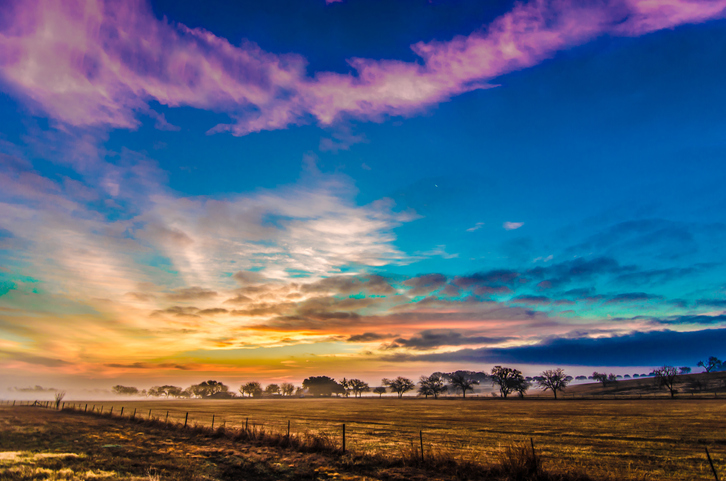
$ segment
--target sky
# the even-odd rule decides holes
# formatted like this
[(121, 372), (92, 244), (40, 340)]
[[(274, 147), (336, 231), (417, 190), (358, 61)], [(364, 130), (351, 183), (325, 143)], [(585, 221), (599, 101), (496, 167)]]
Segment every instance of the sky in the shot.
[(723, 357), (726, 338), (726, 135), (726, 0), (475, 1), (471, 0), (328, 0), (206, 1), (0, 0), (0, 393), (30, 385), (106, 390), (116, 383), (145, 387), (161, 383), (185, 385), (215, 378), (235, 385), (248, 381), (300, 383), (307, 376), (357, 377), (378, 386), (382, 377), (513, 366), (532, 376), (547, 368), (563, 367), (574, 376), (604, 369), (619, 373), (640, 373), (661, 365), (692, 366), (711, 355)]

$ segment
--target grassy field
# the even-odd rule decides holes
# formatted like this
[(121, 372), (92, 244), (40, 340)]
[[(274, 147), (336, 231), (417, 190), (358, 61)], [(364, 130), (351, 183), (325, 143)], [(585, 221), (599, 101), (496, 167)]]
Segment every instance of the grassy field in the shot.
[(323, 432), (340, 442), (344, 423), (348, 449), (360, 453), (381, 454), (394, 457), (420, 444), (419, 432), (423, 430), (424, 454), (441, 454), (486, 465), (496, 459), (506, 446), (532, 439), (546, 466), (558, 472), (577, 470), (599, 478), (624, 479), (714, 479), (705, 457), (705, 447), (710, 449), (718, 471), (726, 475), (726, 399), (571, 400), (517, 399), (351, 399), (244, 399), (224, 401), (154, 401), (90, 403), (87, 409), (120, 412), (123, 406), (125, 417), (136, 411), (136, 417), (165, 419), (168, 410), (170, 422), (184, 422), (185, 413), (189, 413), (189, 425), (211, 425), (213, 416), (216, 425), (262, 427), (267, 430), (285, 432), (289, 420), (292, 433)]

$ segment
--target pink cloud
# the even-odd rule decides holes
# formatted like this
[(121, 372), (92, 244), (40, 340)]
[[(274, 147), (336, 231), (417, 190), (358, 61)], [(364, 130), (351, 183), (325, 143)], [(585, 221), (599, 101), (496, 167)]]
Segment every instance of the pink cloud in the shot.
[(6, 84), (33, 107), (59, 122), (76, 126), (108, 126), (118, 128), (136, 128), (138, 113), (149, 113), (148, 101), (156, 101), (169, 107), (188, 106), (228, 113), (234, 122), (215, 126), (210, 132), (228, 131), (238, 136), (312, 121), (328, 126), (343, 117), (376, 121), (387, 116), (408, 116), (467, 91), (489, 87), (492, 79), (512, 71), (533, 66), (561, 51), (605, 34), (635, 36), (688, 23), (696, 23), (723, 17), (726, 0), (617, 0), (583, 3), (572, 0), (538, 1), (518, 5), (482, 30), (444, 42), (419, 42), (411, 47), (421, 62), (353, 58), (348, 61), (356, 74), (320, 72), (308, 76), (305, 59), (295, 54), (280, 55), (266, 52), (250, 41), (236, 46), (206, 30), (158, 20), (142, 0), (124, 2), (28, 0), (8, 7), (6, 26), (0, 28), (0, 75)]

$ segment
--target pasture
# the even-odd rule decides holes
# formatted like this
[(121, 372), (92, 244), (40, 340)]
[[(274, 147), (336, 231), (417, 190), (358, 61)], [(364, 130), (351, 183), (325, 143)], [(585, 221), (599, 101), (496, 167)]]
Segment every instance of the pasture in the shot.
[[(425, 455), (441, 454), (486, 465), (495, 461), (506, 446), (532, 440), (547, 469), (558, 472), (581, 471), (595, 478), (624, 479), (714, 479), (704, 453), (707, 446), (711, 453), (717, 470), (726, 476), (726, 399), (547, 400), (543, 399), (407, 399), (377, 398), (275, 399), (134, 401), (90, 402), (87, 409), (119, 414), (124, 407), (124, 418), (135, 412), (137, 417), (165, 420), (168, 412), (169, 422), (183, 423), (187, 412), (189, 425), (211, 426), (214, 415), (215, 426), (262, 428), (269, 431), (286, 432), (289, 420), (292, 433), (324, 433), (342, 442), (342, 427), (345, 423), (347, 450), (363, 454), (376, 454), (394, 457), (419, 446), (422, 434)], [(75, 403), (83, 409), (86, 403)]]

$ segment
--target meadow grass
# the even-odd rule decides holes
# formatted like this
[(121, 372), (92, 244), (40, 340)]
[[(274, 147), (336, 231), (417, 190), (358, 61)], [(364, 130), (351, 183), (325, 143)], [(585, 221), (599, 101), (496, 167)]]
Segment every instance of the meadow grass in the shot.
[(124, 407), (124, 417), (136, 410), (137, 418), (154, 418), (164, 422), (169, 411), (169, 422), (181, 425), (189, 412), (188, 427), (210, 427), (214, 414), (216, 427), (223, 425), (228, 429), (245, 428), (285, 436), (289, 420), (292, 435), (319, 437), (328, 441), (330, 451), (339, 450), (342, 443), (342, 424), (346, 425), (346, 448), (353, 453), (392, 460), (420, 457), (420, 431), (423, 435), (424, 455), (428, 463), (488, 466), (501, 463), (503, 453), (515, 446), (523, 446), (532, 441), (541, 460), (550, 472), (585, 472), (596, 478), (625, 479), (714, 479), (705, 457), (705, 447), (710, 449), (717, 470), (726, 474), (726, 399), (579, 400), (513, 399), (354, 399), (307, 399), (174, 400), (166, 401), (91, 402), (88, 409), (99, 410), (102, 404), (106, 414), (113, 405), (115, 415)]

